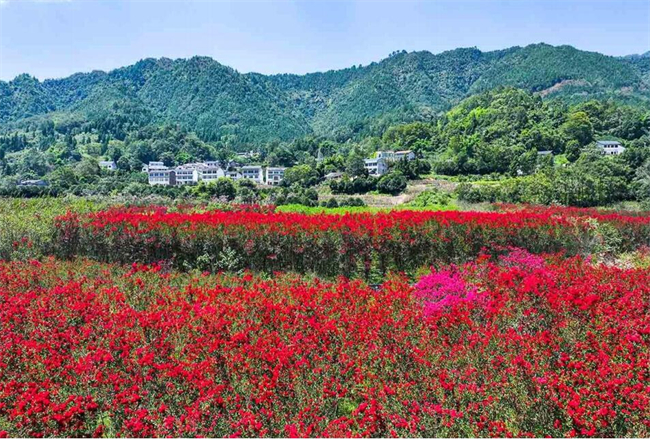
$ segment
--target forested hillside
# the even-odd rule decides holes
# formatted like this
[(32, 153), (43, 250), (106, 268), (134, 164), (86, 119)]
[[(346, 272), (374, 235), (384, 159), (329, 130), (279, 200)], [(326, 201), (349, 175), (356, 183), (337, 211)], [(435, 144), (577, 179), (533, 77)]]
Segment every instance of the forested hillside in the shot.
[(209, 58), (143, 60), (133, 65), (108, 72), (79, 73), (63, 79), (39, 81), (25, 73), (8, 82), (0, 82), (0, 130), (11, 131), (43, 118), (55, 121), (140, 126), (172, 123), (194, 132), (204, 141), (215, 141), (237, 148), (273, 141), (288, 141), (312, 134), (340, 140), (381, 134), (388, 126), (409, 121), (429, 121), (470, 95), (502, 86), (513, 86), (537, 93), (545, 99), (561, 98), (573, 103), (594, 98), (613, 99), (635, 105), (650, 103), (649, 81), (650, 61), (647, 54), (638, 57), (614, 58), (569, 47), (539, 44), (484, 53), (477, 49), (458, 49), (434, 55), (428, 52), (397, 52), (377, 63), (335, 71), (302, 75), (278, 75), (242, 74)]

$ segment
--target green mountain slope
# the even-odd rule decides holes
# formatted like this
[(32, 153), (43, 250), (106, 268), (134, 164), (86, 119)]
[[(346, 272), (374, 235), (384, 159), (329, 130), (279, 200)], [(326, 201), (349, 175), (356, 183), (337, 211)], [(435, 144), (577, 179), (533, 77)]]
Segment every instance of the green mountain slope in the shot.
[(650, 100), (648, 56), (616, 58), (563, 46), (536, 45), (483, 53), (477, 49), (458, 49), (434, 55), (428, 52), (398, 52), (377, 63), (335, 71), (302, 75), (280, 75), (242, 74), (209, 58), (199, 57), (188, 59), (149, 59), (109, 72), (79, 73), (63, 79), (39, 81), (29, 75), (21, 75), (8, 82), (0, 82), (0, 129), (18, 125), (35, 116), (71, 115), (91, 121), (100, 121), (128, 108), (154, 123), (176, 123), (197, 133), (202, 139), (224, 141), (234, 145), (298, 138), (311, 133), (341, 138), (381, 133), (386, 126), (399, 122), (431, 119), (468, 96), (502, 86), (512, 86), (536, 92), (546, 99), (563, 99), (575, 102), (597, 97), (647, 105)]

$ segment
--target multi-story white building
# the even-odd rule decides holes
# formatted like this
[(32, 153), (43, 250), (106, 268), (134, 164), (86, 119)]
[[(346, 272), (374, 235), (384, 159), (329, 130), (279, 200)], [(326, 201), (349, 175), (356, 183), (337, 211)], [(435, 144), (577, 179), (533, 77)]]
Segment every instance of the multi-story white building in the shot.
[(387, 161), (385, 158), (376, 158), (374, 159), (368, 159), (364, 160), (364, 166), (370, 175), (379, 176), (383, 175), (387, 173), (389, 169)]
[(193, 184), (198, 183), (199, 179), (198, 174), (198, 165), (193, 163), (189, 164), (178, 166), (174, 169), (175, 173), (176, 181), (176, 185), (180, 185)]
[(263, 171), (261, 166), (243, 166), (241, 169), (241, 174), (243, 178), (249, 179), (254, 181), (257, 183), (263, 183), (264, 179)]
[(159, 161), (152, 161), (147, 165), (143, 165), (142, 170), (142, 172), (148, 172), (151, 170), (162, 170), (169, 169), (165, 166), (163, 162)]
[(230, 170), (226, 172), (226, 177), (230, 178), (234, 180), (238, 180), (242, 178), (243, 178), (241, 173), (237, 170)]
[(618, 155), (623, 153), (626, 148), (621, 145), (618, 141), (605, 140), (601, 140), (596, 142), (596, 146), (601, 150), (604, 155)]
[(174, 170), (166, 169), (150, 169), (148, 172), (148, 183), (151, 185), (176, 185), (176, 176)]
[(98, 163), (100, 168), (110, 170), (116, 170), (117, 168), (116, 163), (113, 161), (99, 161), (99, 163)]
[(272, 186), (279, 185), (283, 181), (286, 168), (282, 167), (267, 167), (266, 170), (266, 184), (269, 185), (274, 185)]
[(394, 154), (394, 159), (396, 160), (400, 160), (405, 159), (408, 161), (414, 160), (415, 158), (415, 154), (413, 151), (409, 150), (404, 150), (402, 151), (396, 151)]
[(396, 161), (404, 159), (410, 161), (415, 159), (415, 153), (411, 150), (405, 150), (401, 151), (377, 151), (376, 158), (380, 158), (390, 162), (391, 161)]
[(197, 168), (198, 174), (198, 180), (208, 182), (214, 181), (220, 178), (226, 177), (226, 173), (221, 167), (217, 166), (210, 166), (207, 161), (206, 164), (208, 166), (201, 166)]
[(376, 158), (379, 159), (383, 159), (387, 161), (392, 161), (394, 158), (394, 152), (392, 151), (378, 151), (376, 154)]

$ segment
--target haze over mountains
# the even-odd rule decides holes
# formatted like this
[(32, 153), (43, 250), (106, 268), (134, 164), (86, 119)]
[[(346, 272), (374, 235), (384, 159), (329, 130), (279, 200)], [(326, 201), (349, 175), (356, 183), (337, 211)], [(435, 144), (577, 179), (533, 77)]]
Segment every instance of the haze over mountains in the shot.
[(17, 127), (34, 117), (71, 118), (90, 120), (124, 116), (144, 123), (177, 123), (195, 132), (205, 140), (225, 140), (235, 144), (288, 140), (312, 134), (341, 138), (379, 132), (388, 125), (403, 121), (428, 120), (468, 96), (502, 86), (512, 86), (538, 93), (545, 99), (561, 99), (574, 102), (595, 98), (613, 99), (635, 105), (650, 105), (650, 53), (620, 58), (579, 50), (572, 47), (538, 44), (489, 52), (471, 48), (458, 49), (437, 54), (426, 52), (397, 52), (382, 61), (365, 66), (305, 75), (282, 74), (278, 75), (242, 74), (207, 57), (196, 57), (189, 59), (145, 59), (133, 65), (106, 72), (78, 73), (66, 78), (40, 81), (24, 73), (9, 82), (0, 81), (0, 128)]

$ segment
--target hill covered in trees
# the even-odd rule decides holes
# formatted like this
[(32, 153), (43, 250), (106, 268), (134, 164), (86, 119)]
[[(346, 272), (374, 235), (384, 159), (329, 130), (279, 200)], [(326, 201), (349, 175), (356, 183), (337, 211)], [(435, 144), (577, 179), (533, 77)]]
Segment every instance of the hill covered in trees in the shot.
[(545, 100), (561, 99), (573, 104), (594, 98), (615, 100), (633, 105), (650, 105), (650, 58), (646, 55), (618, 58), (578, 50), (572, 47), (539, 44), (484, 53), (477, 49), (458, 49), (434, 55), (428, 52), (397, 52), (377, 63), (340, 70), (302, 75), (280, 75), (242, 74), (209, 58), (199, 57), (188, 59), (147, 59), (130, 66), (107, 72), (79, 73), (66, 78), (40, 81), (24, 73), (8, 83), (0, 81), (0, 130), (7, 132), (23, 129), (31, 124), (51, 121), (57, 124), (94, 124), (111, 133), (111, 138), (124, 138), (126, 132), (152, 125), (174, 124), (185, 130), (194, 131), (200, 140), (219, 143), (235, 149), (272, 141), (285, 142), (311, 135), (321, 136), (340, 141), (382, 134), (389, 126), (404, 122), (433, 120), (467, 97), (503, 86), (511, 86), (532, 92)]

